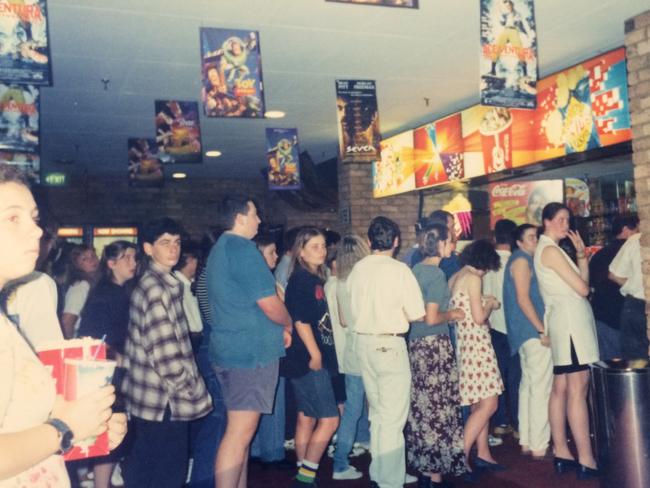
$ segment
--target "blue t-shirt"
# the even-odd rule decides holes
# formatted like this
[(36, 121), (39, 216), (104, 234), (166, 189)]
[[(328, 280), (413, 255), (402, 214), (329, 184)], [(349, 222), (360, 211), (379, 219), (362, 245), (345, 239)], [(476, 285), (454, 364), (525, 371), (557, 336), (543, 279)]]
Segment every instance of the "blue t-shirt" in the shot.
[[(431, 303), (435, 303), (439, 305), (439, 312), (446, 312), (448, 309), (448, 305), (450, 297), (450, 292), (444, 272), (438, 266), (419, 263), (412, 270), (420, 286), (425, 304)], [(447, 322), (436, 325), (431, 326), (422, 321), (412, 322), (408, 340), (410, 340), (431, 335), (449, 334), (449, 327)]]
[(532, 303), (540, 320), (543, 321), (544, 313), (544, 303), (540, 293), (533, 262), (533, 257), (518, 248), (512, 254), (508, 260), (504, 272), (504, 278), (503, 299), (504, 313), (506, 320), (507, 336), (512, 356), (517, 354), (521, 346), (530, 339), (539, 337), (539, 333), (521, 309), (517, 301), (515, 284), (511, 272), (511, 265), (517, 259), (525, 259), (532, 273), (529, 294)]
[(213, 247), (210, 253), (207, 264), (207, 285), (213, 325), (210, 337), (209, 353), (211, 362), (223, 368), (252, 368), (269, 364), (285, 355), (283, 340), (283, 327), (271, 321), (257, 304), (257, 300), (276, 294), (275, 281), (261, 254), (252, 241), (231, 233), (224, 233)]

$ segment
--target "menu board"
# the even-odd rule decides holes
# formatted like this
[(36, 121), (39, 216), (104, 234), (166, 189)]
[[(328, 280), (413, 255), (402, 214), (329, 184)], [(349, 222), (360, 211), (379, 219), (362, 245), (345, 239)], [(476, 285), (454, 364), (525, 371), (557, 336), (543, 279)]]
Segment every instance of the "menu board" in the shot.
[(408, 131), (395, 136), (381, 141), (381, 157), (378, 161), (374, 162), (372, 167), (373, 185), (373, 195), (375, 198), (393, 195), (410, 191), (415, 189), (414, 155), (413, 140), (413, 131)]
[(416, 188), (424, 188), (451, 181), (459, 180), (464, 178), (464, 154), (460, 114), (458, 113), (419, 128), (414, 130), (414, 151)]
[(509, 219), (518, 224), (529, 223), (536, 226), (542, 225), (542, 212), (545, 205), (552, 202), (563, 202), (563, 180), (542, 180), (540, 181), (508, 182), (490, 184), (488, 188), (490, 211), (490, 225), (493, 229), (495, 224), (500, 219)]

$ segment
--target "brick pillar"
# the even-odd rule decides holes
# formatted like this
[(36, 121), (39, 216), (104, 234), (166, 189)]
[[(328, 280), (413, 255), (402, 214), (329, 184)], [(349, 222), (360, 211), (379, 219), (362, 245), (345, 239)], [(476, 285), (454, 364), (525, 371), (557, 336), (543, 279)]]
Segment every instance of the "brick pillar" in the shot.
[(418, 216), (419, 195), (416, 191), (390, 197), (374, 199), (372, 195), (372, 176), (370, 163), (339, 163), (338, 173), (339, 177), (339, 218), (349, 217), (347, 223), (341, 222), (339, 226), (344, 233), (353, 232), (363, 237), (367, 236), (367, 229), (372, 218), (381, 215), (388, 217), (399, 225), (402, 236), (401, 250), (407, 249), (413, 244), (415, 237), (414, 226)]
[[(625, 43), (627, 51), (628, 65), (628, 75), (631, 121), (633, 136), (633, 153), (635, 188), (642, 235), (641, 242), (642, 263), (645, 295), (650, 298), (650, 10), (625, 22)], [(649, 319), (648, 332), (650, 338), (650, 321)], [(650, 319), (650, 306), (647, 310)]]

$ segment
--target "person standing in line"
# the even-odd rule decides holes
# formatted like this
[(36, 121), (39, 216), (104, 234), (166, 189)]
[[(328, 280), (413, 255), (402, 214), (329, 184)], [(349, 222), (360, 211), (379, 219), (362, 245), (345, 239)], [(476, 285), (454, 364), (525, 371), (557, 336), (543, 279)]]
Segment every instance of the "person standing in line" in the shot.
[(278, 378), (279, 360), (291, 342), (292, 322), (284, 304), (277, 295), (275, 281), (264, 259), (252, 241), (257, 233), (260, 222), (254, 202), (248, 197), (241, 195), (228, 195), (221, 202), (218, 213), (226, 230), (212, 248), (207, 265), (207, 283), (213, 326), (210, 337), (209, 355), (218, 379), (227, 411), (226, 431), (217, 452), (215, 472), (216, 484), (220, 488), (245, 488), (247, 484), (247, 472), (250, 444), (257, 428), (261, 414), (272, 412)]
[(544, 459), (550, 438), (550, 428), (548, 418), (548, 406), (552, 383), (552, 360), (549, 339), (545, 332), (543, 321), (544, 313), (544, 303), (540, 293), (534, 268), (533, 257), (537, 244), (537, 228), (530, 224), (522, 224), (515, 229), (514, 236), (516, 246), (504, 269), (504, 308), (509, 346), (514, 356), (518, 351), (520, 357), (522, 374), (519, 389), (519, 442), (523, 454), (530, 454), (536, 460)]
[(65, 296), (63, 312), (61, 318), (61, 325), (65, 339), (76, 337), (80, 323), (79, 318), (91, 289), (97, 282), (100, 276), (99, 269), (99, 261), (94, 248), (85, 244), (76, 246), (70, 251), (69, 262), (70, 271), (68, 285)]
[(178, 263), (174, 268), (173, 274), (183, 285), (183, 306), (186, 316), (189, 328), (191, 341), (194, 351), (197, 351), (200, 346), (202, 339), (203, 325), (197, 299), (193, 292), (192, 288), (196, 277), (199, 261), (201, 257), (198, 245), (190, 241), (183, 245)]
[(285, 233), (283, 241), (284, 252), (279, 261), (274, 271), (274, 275), (278, 289), (278, 294), (282, 301), (284, 299), (284, 295), (289, 278), (292, 259), (292, 252), (296, 237), (301, 227), (293, 227)]
[[(561, 473), (576, 469), (580, 480), (599, 476), (590, 440), (587, 400), (589, 381), (589, 364), (599, 360), (599, 354), (593, 314), (587, 298), (589, 294), (589, 271), (584, 243), (579, 234), (569, 228), (570, 211), (564, 204), (554, 202), (546, 205), (542, 211), (543, 231), (534, 255), (534, 266), (545, 307), (544, 325), (550, 339), (554, 376), (549, 408), (549, 417), (554, 450), (554, 465), (556, 472)], [(575, 248), (578, 264), (574, 263), (558, 244), (565, 236), (569, 238)], [(567, 443), (566, 426), (568, 420), (578, 453), (578, 462), (573, 457)]]
[(411, 374), (405, 338), (411, 321), (421, 320), (425, 313), (424, 303), (417, 280), (407, 265), (393, 258), (400, 245), (400, 233), (398, 225), (387, 217), (377, 216), (371, 222), (367, 232), (372, 254), (360, 260), (354, 267), (348, 278), (352, 323), (357, 335), (356, 351), (369, 404), (369, 417), (371, 425), (370, 449), (372, 460), (370, 466), (371, 483), (380, 488), (395, 488), (404, 486), (406, 478), (404, 428), (408, 417), (411, 379)]

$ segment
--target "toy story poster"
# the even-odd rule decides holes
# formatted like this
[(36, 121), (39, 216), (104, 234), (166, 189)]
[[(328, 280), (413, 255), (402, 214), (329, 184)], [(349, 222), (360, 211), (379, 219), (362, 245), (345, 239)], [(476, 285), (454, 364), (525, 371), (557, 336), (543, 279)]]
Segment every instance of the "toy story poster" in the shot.
[(379, 159), (381, 150), (379, 142), (381, 138), (379, 127), (379, 121), (375, 81), (369, 80), (336, 80), (338, 128), (340, 155), (342, 162), (372, 162)]
[(204, 114), (209, 117), (228, 117), (263, 118), (265, 111), (259, 32), (255, 31), (213, 28), (200, 28), (202, 72), (202, 99)]
[(293, 128), (266, 128), (267, 159), (268, 163), (268, 186), (270, 190), (296, 190), (300, 188), (299, 150), (297, 129)]
[(464, 154), (461, 123), (461, 117), (459, 113), (437, 121), (433, 122), (414, 130), (414, 151), (416, 188), (424, 188), (447, 182), (464, 179)]
[(43, 85), (51, 85), (52, 83), (48, 34), (47, 5), (46, 0), (0, 0), (0, 79), (8, 83)]
[(128, 164), (129, 184), (132, 186), (149, 186), (158, 187), (163, 185), (164, 181), (164, 172), (162, 163), (159, 158), (158, 153), (158, 147), (155, 139), (139, 138), (128, 138)]
[(28, 179), (32, 183), (40, 183), (40, 156), (35, 153), (28, 153), (14, 152), (0, 151), (0, 162), (14, 166), (22, 172)]
[(553, 180), (527, 181), (495, 183), (489, 185), (490, 225), (493, 229), (496, 222), (501, 219), (509, 219), (518, 224), (529, 223), (536, 226), (542, 225), (542, 212), (545, 205), (552, 202), (563, 202), (563, 180)]
[(169, 162), (182, 163), (202, 163), (202, 151), (198, 103), (194, 102), (172, 101), (167, 100), (163, 101), (157, 99), (155, 106), (156, 143), (161, 157)]
[(381, 157), (373, 163), (372, 169), (373, 185), (373, 197), (378, 198), (406, 192), (416, 189), (415, 182), (415, 170), (413, 140), (413, 131), (408, 131), (381, 141)]
[(536, 160), (551, 159), (631, 140), (631, 128), (628, 102), (627, 73), (624, 47), (591, 59), (539, 81), (538, 106), (536, 113), (535, 135), (537, 145)]
[(481, 104), (501, 107), (534, 109), (537, 101), (537, 41), (533, 0), (480, 0), (481, 38), (480, 79)]
[(31, 85), (6, 85), (0, 83), (0, 151), (38, 152), (39, 146), (39, 89)]
[(327, 0), (325, 1), (340, 3), (371, 5), (394, 7), (410, 8), (415, 9), (419, 9), (418, 0)]

